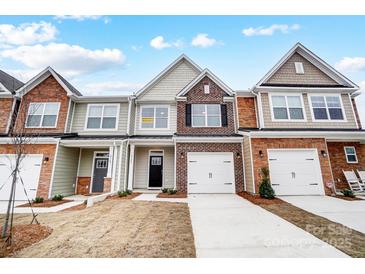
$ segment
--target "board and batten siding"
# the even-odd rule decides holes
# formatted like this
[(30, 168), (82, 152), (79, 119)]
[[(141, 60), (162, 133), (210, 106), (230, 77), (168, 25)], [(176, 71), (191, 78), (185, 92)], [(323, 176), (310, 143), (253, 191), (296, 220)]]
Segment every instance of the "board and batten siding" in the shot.
[(75, 187), (76, 183), (77, 171), (79, 156), (80, 148), (74, 148), (59, 146), (55, 163), (55, 167), (51, 195), (52, 196), (59, 194), (66, 196), (75, 194)]
[(135, 150), (135, 161), (134, 180), (133, 189), (143, 189), (148, 188), (148, 182), (149, 176), (148, 172), (149, 168), (149, 151), (154, 150), (158, 151), (160, 150), (164, 150), (163, 169), (163, 188), (174, 188), (174, 148), (172, 147), (153, 148), (149, 147), (137, 147)]
[[(171, 135), (175, 133), (176, 132), (177, 124), (177, 109), (176, 104), (169, 104), (169, 128), (167, 129), (140, 129), (141, 119), (141, 106), (143, 105), (138, 104), (136, 108), (136, 112), (135, 122), (136, 120), (135, 133), (137, 135)], [(155, 104), (158, 105), (165, 105), (163, 104)], [(148, 104), (143, 104), (146, 105)]]
[(120, 102), (118, 127), (117, 130), (85, 130), (85, 125), (86, 117), (87, 113), (88, 103), (77, 103), (75, 106), (74, 116), (73, 119), (71, 132), (79, 133), (84, 134), (103, 135), (107, 134), (110, 135), (125, 135), (127, 131), (128, 115), (128, 102), (121, 103)]
[(182, 60), (168, 73), (154, 85), (138, 98), (138, 101), (171, 101), (175, 100), (175, 96), (189, 83), (199, 75), (199, 71), (186, 61)]
[(307, 121), (303, 122), (297, 122), (289, 121), (291, 122), (283, 121), (284, 122), (276, 121), (272, 121), (271, 114), (271, 107), (269, 101), (269, 93), (261, 93), (261, 99), (263, 112), (264, 124), (265, 128), (357, 128), (356, 121), (352, 108), (352, 105), (350, 100), (348, 94), (342, 94), (341, 97), (344, 109), (345, 114), (347, 121), (345, 122), (337, 121), (331, 121), (325, 122), (321, 121), (319, 122), (312, 121), (311, 108), (309, 99), (310, 93), (303, 93), (304, 107)]
[(244, 158), (244, 162), (245, 182), (245, 188), (247, 192), (254, 193), (253, 184), (252, 164), (251, 158), (251, 154), (250, 137), (244, 136), (243, 148)]

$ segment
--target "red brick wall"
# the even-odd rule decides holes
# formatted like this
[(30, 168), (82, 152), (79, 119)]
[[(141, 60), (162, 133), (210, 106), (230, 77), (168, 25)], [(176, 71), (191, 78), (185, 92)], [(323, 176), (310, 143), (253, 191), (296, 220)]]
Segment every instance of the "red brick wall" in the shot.
[[(24, 132), (31, 133), (62, 133), (64, 132), (67, 116), (69, 99), (66, 92), (53, 76), (49, 76), (48, 78), (28, 92), (27, 94), (22, 97), (22, 101), (20, 107), (19, 114), (16, 123), (15, 130), (22, 130), (24, 127)], [(61, 102), (57, 124), (56, 128), (33, 128), (25, 129), (24, 126), (28, 110), (29, 103), (33, 102)]]
[(12, 113), (13, 98), (0, 98), (0, 134), (6, 134), (7, 132), (7, 128), (9, 120), (9, 118)]
[(352, 99), (351, 101), (353, 106), (356, 118), (358, 124), (360, 129), (362, 128), (360, 117), (358, 112), (357, 107), (355, 100), (356, 99)]
[[(233, 102), (223, 102), (223, 97), (228, 96), (220, 87), (207, 77), (205, 77), (186, 94), (187, 100), (186, 102), (179, 101), (177, 104), (177, 134), (214, 134), (229, 135), (235, 133), (234, 120), (234, 107)], [(186, 113), (185, 104), (204, 104), (206, 103), (223, 104), (227, 104), (227, 113), (228, 127), (203, 127), (199, 128), (195, 127), (186, 127), (185, 120), (185, 111)], [(204, 94), (204, 84), (210, 84), (210, 94)]]
[[(328, 142), (327, 144), (333, 175), (334, 179), (336, 183), (336, 189), (342, 189), (349, 188), (349, 187), (343, 174), (342, 170), (348, 171), (352, 170), (356, 171), (356, 169), (360, 169), (365, 170), (365, 145), (359, 143), (353, 142)], [(351, 163), (347, 163), (344, 148), (344, 146), (354, 146), (357, 154), (358, 162), (357, 164)]]
[(91, 181), (91, 177), (78, 177), (77, 180), (77, 185), (76, 194), (85, 195), (90, 193)]
[(239, 127), (252, 128), (257, 128), (256, 107), (255, 97), (237, 97), (237, 103), (239, 123)]
[[(40, 145), (25, 145), (25, 152), (28, 154), (43, 154), (43, 157), (49, 157), (49, 161), (45, 163), (42, 162), (42, 165), (37, 192), (37, 196), (43, 197), (43, 198), (47, 199), (48, 197), (50, 185), (54, 160), (55, 155), (56, 145), (52, 144), (44, 144)], [(0, 154), (15, 154), (15, 149), (13, 145), (0, 145)]]
[[(187, 192), (187, 174), (188, 170), (187, 163), (187, 152), (233, 152), (234, 158), (234, 168), (235, 176), (236, 192), (240, 192), (243, 191), (243, 183), (244, 179), (243, 174), (242, 149), (240, 143), (176, 143), (176, 186), (178, 191)], [(241, 158), (235, 157), (238, 152)]]
[[(254, 176), (256, 192), (257, 194), (260, 183), (260, 171), (262, 167), (269, 167), (268, 160), (268, 156), (267, 149), (272, 149), (301, 148), (316, 148), (318, 151), (318, 155), (320, 163), (324, 186), (326, 194), (330, 196), (331, 192), (325, 185), (328, 182), (332, 182), (333, 180), (329, 161), (329, 157), (323, 157), (321, 154), (321, 150), (327, 151), (326, 147), (326, 143), (324, 139), (316, 138), (276, 138), (278, 139), (270, 138), (252, 138), (251, 140), (254, 170)], [(262, 158), (259, 155), (260, 149), (264, 154)]]

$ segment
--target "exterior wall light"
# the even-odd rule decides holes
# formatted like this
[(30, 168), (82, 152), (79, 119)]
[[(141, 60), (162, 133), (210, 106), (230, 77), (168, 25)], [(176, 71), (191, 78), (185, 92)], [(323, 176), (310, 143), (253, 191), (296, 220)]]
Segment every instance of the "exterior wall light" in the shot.
[(43, 164), (45, 164), (49, 161), (49, 157), (44, 157), (43, 160)]
[(323, 157), (327, 157), (327, 154), (325, 150), (321, 150), (321, 154)]
[(239, 152), (236, 153), (236, 158), (239, 159), (241, 158), (241, 156)]
[(263, 158), (264, 154), (262, 150), (260, 150), (259, 153), (260, 158)]

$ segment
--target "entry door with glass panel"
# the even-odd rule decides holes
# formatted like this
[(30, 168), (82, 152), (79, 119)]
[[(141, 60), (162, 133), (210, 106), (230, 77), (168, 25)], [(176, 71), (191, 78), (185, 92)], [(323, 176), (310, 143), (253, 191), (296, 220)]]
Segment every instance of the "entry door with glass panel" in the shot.
[(107, 153), (96, 153), (95, 157), (94, 166), (93, 178), (92, 187), (92, 192), (103, 192), (104, 186), (104, 179), (107, 175), (109, 158), (109, 154)]
[(161, 188), (163, 184), (163, 157), (162, 153), (156, 152), (158, 153), (152, 152), (151, 151), (149, 158), (149, 182), (148, 187), (151, 188)]

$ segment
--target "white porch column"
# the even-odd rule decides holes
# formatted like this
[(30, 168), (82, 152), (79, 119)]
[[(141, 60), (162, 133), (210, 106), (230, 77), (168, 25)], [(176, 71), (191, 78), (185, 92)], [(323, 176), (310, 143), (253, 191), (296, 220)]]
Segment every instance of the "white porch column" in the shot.
[(114, 168), (113, 157), (114, 148), (115, 147), (111, 146), (109, 148), (109, 155), (108, 164), (107, 177), (110, 178), (112, 177), (112, 172)]
[(127, 189), (129, 190), (133, 190), (133, 181), (134, 165), (135, 149), (135, 145), (131, 143), (130, 148), (129, 166), (128, 179), (128, 184)]

